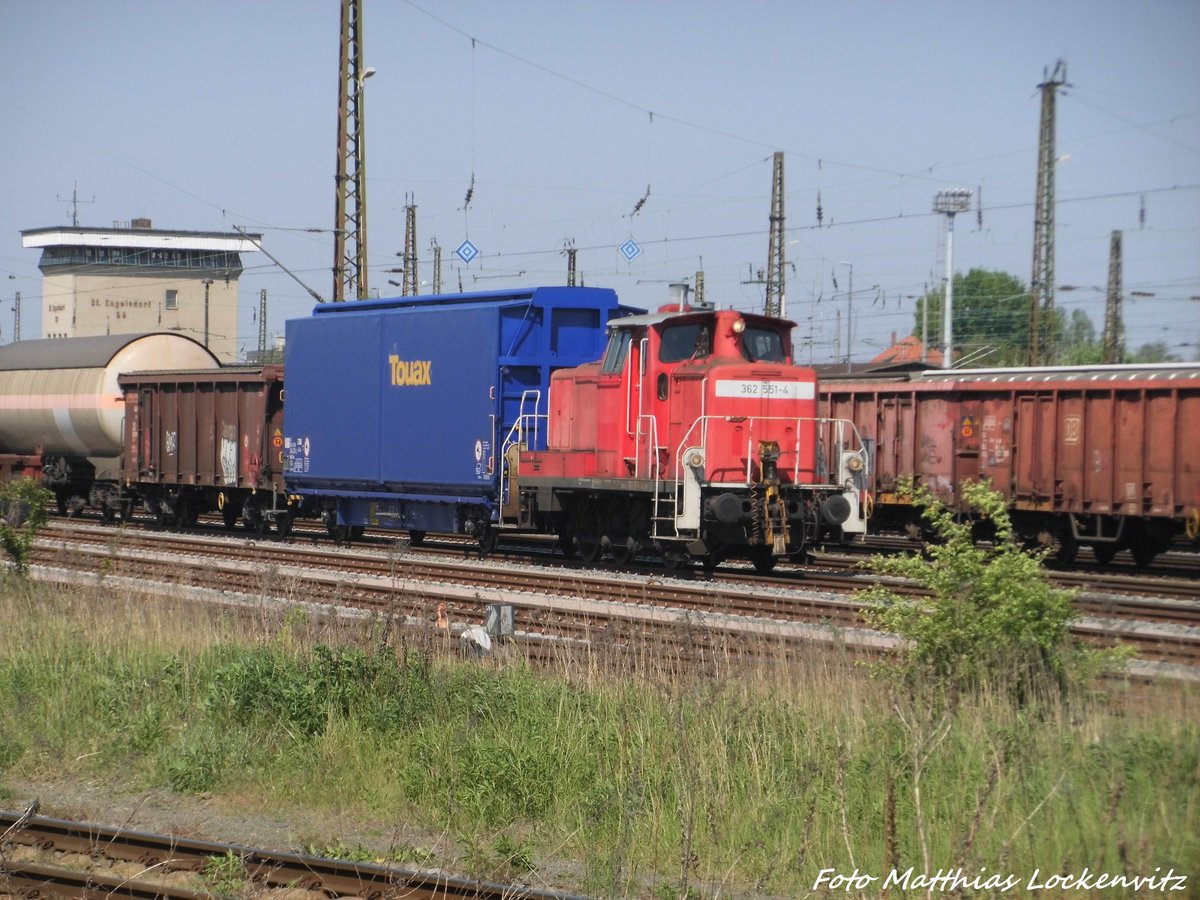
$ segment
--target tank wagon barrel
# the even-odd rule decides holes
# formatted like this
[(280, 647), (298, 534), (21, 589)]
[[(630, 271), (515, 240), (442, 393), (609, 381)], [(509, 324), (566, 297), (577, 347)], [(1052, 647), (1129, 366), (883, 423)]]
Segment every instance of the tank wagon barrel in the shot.
[(220, 366), (215, 356), (194, 339), (174, 333), (150, 333), (17, 342), (0, 348), (0, 469), (9, 477), (31, 474), (55, 492), (61, 509), (96, 499), (92, 491), (96, 483), (114, 483), (119, 476), (124, 408), (118, 377), (121, 372), (180, 367), (214, 369)]

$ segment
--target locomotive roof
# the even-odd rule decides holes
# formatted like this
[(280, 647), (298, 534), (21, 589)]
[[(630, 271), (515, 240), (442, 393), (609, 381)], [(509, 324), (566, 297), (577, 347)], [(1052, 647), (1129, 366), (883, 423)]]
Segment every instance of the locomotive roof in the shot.
[(796, 323), (790, 320), (766, 316), (761, 314), (728, 310), (690, 308), (685, 310), (676, 310), (627, 316), (610, 320), (608, 324), (609, 329), (647, 327), (673, 320), (686, 320), (691, 318), (710, 317), (719, 312), (735, 312), (743, 318), (751, 321), (779, 323), (790, 329), (794, 328)]
[(101, 368), (106, 367), (123, 348), (141, 339), (158, 335), (169, 335), (200, 343), (192, 338), (175, 332), (144, 332), (140, 333), (19, 341), (0, 347), (0, 371)]

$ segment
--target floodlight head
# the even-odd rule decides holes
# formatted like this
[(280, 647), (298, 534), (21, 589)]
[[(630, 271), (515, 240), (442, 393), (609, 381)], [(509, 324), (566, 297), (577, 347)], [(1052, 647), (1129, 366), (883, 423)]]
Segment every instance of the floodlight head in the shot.
[(962, 188), (939, 191), (934, 199), (933, 212), (952, 214), (969, 211), (973, 193), (970, 189)]

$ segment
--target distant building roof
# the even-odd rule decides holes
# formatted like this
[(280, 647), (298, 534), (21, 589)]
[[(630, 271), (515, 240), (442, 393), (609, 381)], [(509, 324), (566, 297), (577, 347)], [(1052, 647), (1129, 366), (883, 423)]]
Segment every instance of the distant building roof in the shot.
[(924, 345), (914, 334), (894, 343), (871, 360), (869, 365), (876, 367), (904, 365), (923, 362), (931, 366), (940, 367), (944, 358), (942, 350), (930, 349), (926, 357)]
[(84, 228), (64, 226), (22, 230), (22, 245), (27, 248), (42, 248), (60, 246), (108, 247), (240, 252), (258, 252), (261, 234), (153, 229), (149, 227), (111, 228)]

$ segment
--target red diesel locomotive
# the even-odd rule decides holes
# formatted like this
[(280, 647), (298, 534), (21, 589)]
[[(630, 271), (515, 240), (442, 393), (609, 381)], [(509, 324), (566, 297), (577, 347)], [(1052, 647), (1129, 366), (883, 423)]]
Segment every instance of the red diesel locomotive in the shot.
[[(792, 364), (791, 322), (755, 314), (673, 306), (654, 314), (618, 318), (608, 323), (609, 339), (601, 361), (553, 373), (547, 417), (523, 416), (509, 438), (504, 456), (506, 493), (500, 525), (559, 534), (563, 548), (593, 562), (608, 554), (620, 564), (643, 552), (657, 552), (670, 566), (695, 558), (710, 566), (727, 557), (746, 557), (761, 571), (769, 571), (780, 558), (797, 555), (820, 540), (866, 531), (862, 508), (866, 455), (850, 421), (817, 417), (817, 378), (811, 369)], [(547, 448), (541, 451), (524, 450), (531, 432), (547, 427)]]

